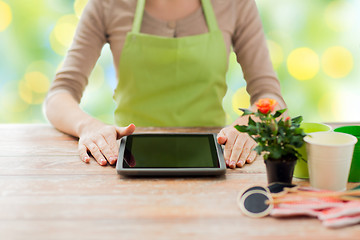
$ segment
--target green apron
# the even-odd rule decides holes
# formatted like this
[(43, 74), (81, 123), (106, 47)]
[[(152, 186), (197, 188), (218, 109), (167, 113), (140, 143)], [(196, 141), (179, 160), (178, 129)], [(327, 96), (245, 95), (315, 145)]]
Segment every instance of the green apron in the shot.
[(215, 15), (210, 0), (202, 0), (202, 5), (209, 31), (208, 33), (178, 38), (170, 38), (140, 33), (140, 29), (146, 0), (138, 0), (132, 30), (127, 34), (120, 60), (119, 69), (119, 81), (114, 94), (114, 99), (117, 105), (115, 112), (115, 123), (120, 126), (125, 126), (131, 123), (141, 127), (154, 126), (166, 127), (217, 126), (224, 126), (226, 117), (222, 105), (222, 101), (227, 89), (225, 78), (227, 67), (227, 54), (223, 35), (218, 27)]

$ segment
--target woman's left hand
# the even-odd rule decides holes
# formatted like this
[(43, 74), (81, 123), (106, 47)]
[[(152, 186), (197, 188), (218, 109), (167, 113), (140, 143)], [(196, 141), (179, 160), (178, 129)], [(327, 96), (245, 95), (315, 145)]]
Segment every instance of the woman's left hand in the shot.
[[(242, 133), (238, 131), (232, 125), (222, 129), (217, 136), (218, 143), (224, 145), (224, 158), (227, 166), (231, 168), (242, 167), (246, 163), (252, 163), (256, 159), (257, 153), (253, 150), (257, 145), (255, 141), (246, 133)], [(247, 124), (247, 119), (239, 119), (236, 124), (243, 125)]]

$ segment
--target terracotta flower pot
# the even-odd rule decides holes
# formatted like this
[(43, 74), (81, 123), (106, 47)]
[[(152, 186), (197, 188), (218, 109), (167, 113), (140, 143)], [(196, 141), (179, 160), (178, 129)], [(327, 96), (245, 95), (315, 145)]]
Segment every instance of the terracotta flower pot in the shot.
[(265, 162), (267, 175), (268, 184), (275, 182), (289, 183), (290, 185), (292, 182), (293, 174), (295, 165), (296, 163), (296, 159), (295, 161), (275, 160), (271, 159), (270, 161), (269, 159), (264, 161)]

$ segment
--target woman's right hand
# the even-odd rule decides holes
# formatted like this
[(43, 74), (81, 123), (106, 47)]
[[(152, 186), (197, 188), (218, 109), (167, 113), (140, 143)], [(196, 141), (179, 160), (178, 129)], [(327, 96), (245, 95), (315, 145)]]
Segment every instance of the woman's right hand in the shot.
[(117, 140), (125, 136), (131, 135), (135, 130), (135, 125), (131, 124), (126, 127), (119, 127), (105, 124), (101, 122), (95, 120), (90, 123), (85, 124), (80, 128), (79, 135), (79, 143), (78, 148), (81, 160), (87, 163), (90, 161), (90, 157), (88, 153), (90, 153), (101, 166), (106, 166), (108, 163), (112, 165), (116, 163), (118, 156), (118, 147)]
[(47, 97), (44, 105), (47, 118), (56, 128), (65, 133), (79, 138), (78, 150), (82, 161), (87, 162), (91, 161), (90, 160), (89, 152), (101, 166), (106, 166), (108, 161), (111, 164), (115, 164), (118, 157), (118, 148), (117, 139), (132, 134), (135, 130), (135, 125), (131, 124), (126, 127), (119, 127), (105, 124), (89, 115), (81, 109), (78, 102), (69, 91), (58, 91)]

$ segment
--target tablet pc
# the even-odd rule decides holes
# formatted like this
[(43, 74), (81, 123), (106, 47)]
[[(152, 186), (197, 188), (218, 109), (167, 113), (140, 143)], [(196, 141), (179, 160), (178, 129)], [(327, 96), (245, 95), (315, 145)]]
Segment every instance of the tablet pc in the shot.
[(145, 134), (135, 134), (121, 138), (118, 161), (116, 167), (119, 174), (127, 176), (158, 176), (162, 175), (172, 176), (191, 175), (195, 176), (208, 175), (220, 175), (225, 173), (226, 169), (221, 146), (217, 143), (216, 134), (202, 133), (166, 133), (162, 134), (156, 133), (147, 133)]

